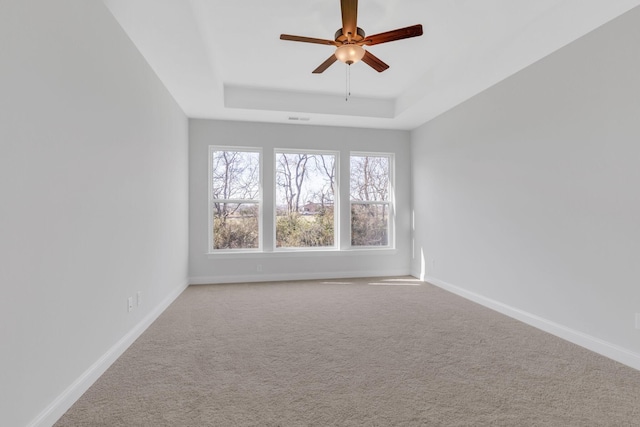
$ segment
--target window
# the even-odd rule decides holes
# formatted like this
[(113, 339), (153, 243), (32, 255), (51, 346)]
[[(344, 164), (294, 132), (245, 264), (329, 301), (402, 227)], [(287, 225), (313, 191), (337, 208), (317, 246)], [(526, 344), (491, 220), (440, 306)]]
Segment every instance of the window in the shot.
[(277, 248), (306, 248), (335, 247), (336, 237), (335, 207), (336, 203), (336, 172), (337, 154), (325, 152), (303, 152), (277, 151), (275, 155), (275, 164), (276, 176), (275, 180), (276, 206), (276, 228), (275, 232)]
[(353, 153), (350, 159), (350, 188), (351, 210), (351, 246), (371, 246), (376, 247), (389, 246), (391, 230), (390, 223), (392, 206), (391, 201), (391, 180), (392, 156), (387, 154), (365, 154)]
[(260, 176), (261, 153), (256, 149), (247, 149), (216, 147), (210, 147), (210, 240), (210, 250), (261, 249), (261, 183)]
[[(209, 146), (209, 253), (313, 251), (360, 249), (392, 249), (394, 245), (394, 157), (393, 153), (349, 152), (346, 148), (338, 151), (290, 148), (263, 150), (259, 148), (228, 146)], [(349, 163), (340, 165), (340, 155), (349, 156)], [(341, 186), (348, 178), (349, 184)]]

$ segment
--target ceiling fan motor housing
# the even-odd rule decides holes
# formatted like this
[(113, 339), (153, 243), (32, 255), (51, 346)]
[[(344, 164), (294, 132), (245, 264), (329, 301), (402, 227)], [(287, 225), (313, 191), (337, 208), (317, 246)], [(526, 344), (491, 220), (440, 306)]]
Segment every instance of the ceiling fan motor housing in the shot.
[[(365, 37), (365, 32), (359, 27), (357, 26), (356, 35), (351, 35), (351, 43), (357, 43), (362, 41)], [(345, 44), (345, 43), (349, 43), (349, 37), (343, 33), (343, 29), (339, 28), (335, 34), (335, 41)]]

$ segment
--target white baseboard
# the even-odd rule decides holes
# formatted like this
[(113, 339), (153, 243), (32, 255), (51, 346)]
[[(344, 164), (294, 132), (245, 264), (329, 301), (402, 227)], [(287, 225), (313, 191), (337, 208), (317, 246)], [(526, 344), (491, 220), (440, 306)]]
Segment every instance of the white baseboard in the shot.
[(173, 291), (156, 307), (148, 314), (132, 329), (101, 357), (48, 406), (33, 420), (28, 425), (28, 427), (47, 427), (53, 425), (90, 387), (126, 350), (166, 309), (187, 287), (189, 283), (185, 282), (181, 284)]
[(268, 274), (264, 273), (248, 275), (209, 276), (190, 277), (190, 284), (197, 285), (231, 283), (245, 283), (260, 282), (281, 281), (304, 280), (331, 279), (344, 278), (377, 277), (402, 276), (410, 275), (410, 270), (389, 270), (377, 271), (367, 270), (365, 271), (335, 272), (303, 273), (290, 274), (282, 273)]
[(434, 277), (427, 276), (420, 279), (436, 286), (508, 316), (546, 332), (568, 341), (640, 371), (640, 354), (634, 352), (619, 346), (551, 321), (491, 299), (448, 283), (440, 280)]

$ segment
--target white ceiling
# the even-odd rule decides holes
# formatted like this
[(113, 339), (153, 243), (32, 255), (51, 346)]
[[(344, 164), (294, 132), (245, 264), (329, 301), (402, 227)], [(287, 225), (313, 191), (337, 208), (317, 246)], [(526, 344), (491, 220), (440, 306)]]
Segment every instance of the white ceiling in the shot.
[(281, 33), (330, 39), (341, 25), (340, 0), (253, 0), (233, 1), (211, 0), (103, 0), (188, 117), (398, 129), (413, 129), (594, 29), (640, 4), (637, 0), (359, 0), (358, 26), (370, 35), (416, 24), (423, 24), (424, 36), (368, 47), (371, 52), (391, 66), (386, 72), (378, 73), (362, 62), (350, 66), (351, 98), (345, 102), (346, 66), (338, 61), (322, 74), (310, 73), (334, 52), (331, 46), (283, 41), (278, 38)]

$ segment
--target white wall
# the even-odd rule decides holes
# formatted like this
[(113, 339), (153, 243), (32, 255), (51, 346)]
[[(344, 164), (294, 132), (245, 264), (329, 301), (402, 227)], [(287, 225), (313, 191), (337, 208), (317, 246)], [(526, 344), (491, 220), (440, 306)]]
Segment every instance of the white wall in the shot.
[[(0, 6), (0, 414), (1, 426), (50, 425), (186, 284), (188, 272), (188, 121), (100, 0), (3, 0)], [(142, 305), (127, 313), (126, 300), (137, 291), (142, 291)]]
[[(190, 120), (190, 274), (192, 284), (252, 281), (410, 274), (410, 208), (409, 133), (405, 131), (389, 131), (282, 124), (273, 124), (204, 120)], [(396, 199), (398, 215), (396, 221), (396, 250), (373, 250), (292, 253), (271, 253), (224, 255), (220, 254), (208, 255), (208, 145), (221, 145), (263, 147), (263, 161), (265, 213), (269, 217), (264, 232), (265, 248), (272, 247), (273, 233), (271, 227), (273, 216), (273, 187), (269, 178), (273, 176), (273, 153), (275, 148), (327, 149), (340, 152), (342, 182), (340, 193), (343, 201), (349, 200), (348, 173), (350, 151), (388, 152), (395, 153), (396, 165)], [(349, 242), (349, 221), (341, 225), (341, 241), (345, 247)], [(343, 203), (340, 209), (344, 219), (349, 217), (349, 203)], [(257, 272), (257, 264), (262, 265), (262, 273)]]
[(416, 219), (413, 273), (636, 367), (640, 368), (640, 330), (634, 329), (634, 313), (640, 313), (640, 135), (640, 8), (635, 9), (412, 132), (413, 201)]

